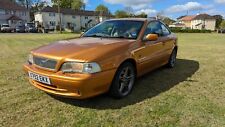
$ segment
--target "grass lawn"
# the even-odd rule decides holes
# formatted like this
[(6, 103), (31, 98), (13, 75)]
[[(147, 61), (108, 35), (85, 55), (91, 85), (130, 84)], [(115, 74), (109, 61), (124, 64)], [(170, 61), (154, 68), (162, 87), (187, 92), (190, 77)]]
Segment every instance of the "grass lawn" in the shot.
[(178, 34), (179, 40), (179, 50), (177, 66), (173, 69), (162, 68), (148, 74), (138, 80), (132, 94), (126, 98), (119, 100), (115, 100), (105, 95), (82, 101), (52, 97), (29, 84), (22, 70), (22, 65), (26, 60), (30, 50), (36, 47), (58, 40), (76, 37), (78, 35), (68, 34), (0, 34), (0, 112), (0, 126), (5, 127), (14, 126), (50, 126), (54, 127), (59, 126), (127, 126), (163, 126), (167, 127), (180, 126), (184, 127), (189, 126), (200, 126), (204, 127), (211, 126), (220, 127), (225, 126), (225, 35), (211, 34)]

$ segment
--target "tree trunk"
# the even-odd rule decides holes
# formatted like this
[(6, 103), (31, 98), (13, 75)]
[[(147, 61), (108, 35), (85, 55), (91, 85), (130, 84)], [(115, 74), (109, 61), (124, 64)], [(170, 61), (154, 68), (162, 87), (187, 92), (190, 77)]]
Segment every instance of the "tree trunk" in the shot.
[(29, 3), (30, 5), (29, 1), (30, 0), (26, 0), (26, 8), (29, 9)]

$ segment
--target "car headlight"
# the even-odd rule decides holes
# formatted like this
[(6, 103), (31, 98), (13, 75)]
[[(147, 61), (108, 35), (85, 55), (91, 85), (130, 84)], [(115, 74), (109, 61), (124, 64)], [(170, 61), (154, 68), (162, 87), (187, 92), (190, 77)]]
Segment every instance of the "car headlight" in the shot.
[(28, 62), (29, 64), (33, 64), (34, 63), (33, 56), (31, 53), (28, 57)]
[(64, 73), (89, 73), (91, 74), (96, 73), (101, 71), (101, 69), (99, 65), (100, 64), (98, 64), (94, 62), (90, 63), (86, 63), (72, 62), (67, 62), (63, 64), (61, 68), (61, 71)]

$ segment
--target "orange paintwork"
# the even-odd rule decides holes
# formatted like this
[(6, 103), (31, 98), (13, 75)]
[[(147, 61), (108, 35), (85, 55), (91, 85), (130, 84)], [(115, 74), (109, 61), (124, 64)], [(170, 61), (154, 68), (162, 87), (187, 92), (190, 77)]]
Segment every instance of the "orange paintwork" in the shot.
[[(30, 83), (39, 89), (51, 94), (68, 97), (79, 99), (83, 99), (95, 96), (106, 92), (109, 90), (110, 86), (118, 67), (125, 61), (129, 59), (134, 61), (136, 65), (137, 75), (138, 77), (150, 71), (168, 63), (168, 60), (171, 54), (173, 49), (177, 46), (176, 41), (176, 37), (172, 34), (167, 37), (159, 37), (157, 41), (144, 41), (142, 40), (147, 24), (152, 20), (144, 19), (125, 19), (128, 20), (140, 20), (145, 22), (139, 35), (136, 40), (123, 39), (101, 38), (82, 37), (77, 39), (67, 40), (62, 41), (38, 48), (31, 51), (34, 56), (38, 56), (45, 57), (58, 60), (57, 67), (55, 71), (41, 68), (35, 65), (25, 64), (24, 67), (25, 73), (29, 71), (38, 74), (49, 77), (53, 86), (50, 86), (42, 84), (33, 80), (29, 79)], [(80, 73), (64, 74), (60, 71), (62, 64), (67, 61), (91, 62), (95, 62), (99, 64), (101, 68), (101, 72), (94, 74), (84, 74)]]

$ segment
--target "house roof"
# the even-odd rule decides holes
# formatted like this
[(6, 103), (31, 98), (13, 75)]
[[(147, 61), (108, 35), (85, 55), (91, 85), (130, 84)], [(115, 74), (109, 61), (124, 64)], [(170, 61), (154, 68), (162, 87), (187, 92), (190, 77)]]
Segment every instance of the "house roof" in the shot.
[(7, 19), (8, 20), (23, 20), (18, 17), (14, 15)]
[(196, 17), (193, 15), (189, 16), (185, 16), (179, 20), (183, 21), (190, 21), (194, 19)]
[(216, 18), (207, 14), (198, 14), (200, 15), (196, 15), (194, 19), (195, 20), (199, 20), (204, 19), (202, 20), (207, 19), (214, 19)]
[[(61, 13), (71, 15), (77, 15), (92, 16), (100, 16), (98, 15), (105, 16), (111, 16), (110, 14), (106, 13), (102, 12), (104, 13), (94, 11), (90, 11), (84, 10), (86, 11), (82, 10), (76, 10), (70, 9), (62, 8), (60, 9)], [(51, 12), (58, 13), (58, 8), (56, 7), (50, 7), (49, 6), (45, 7), (45, 8), (40, 11), (42, 12)]]
[(184, 16), (180, 16), (176, 19), (179, 20), (186, 16), (185, 14)]
[(12, 2), (8, 0), (0, 0), (0, 9), (10, 10), (14, 10), (27, 11), (27, 9), (26, 8), (21, 6), (14, 2)]
[(216, 18), (207, 14), (201, 14), (197, 15), (185, 16), (179, 20), (184, 21), (198, 20), (210, 19), (214, 19)]

